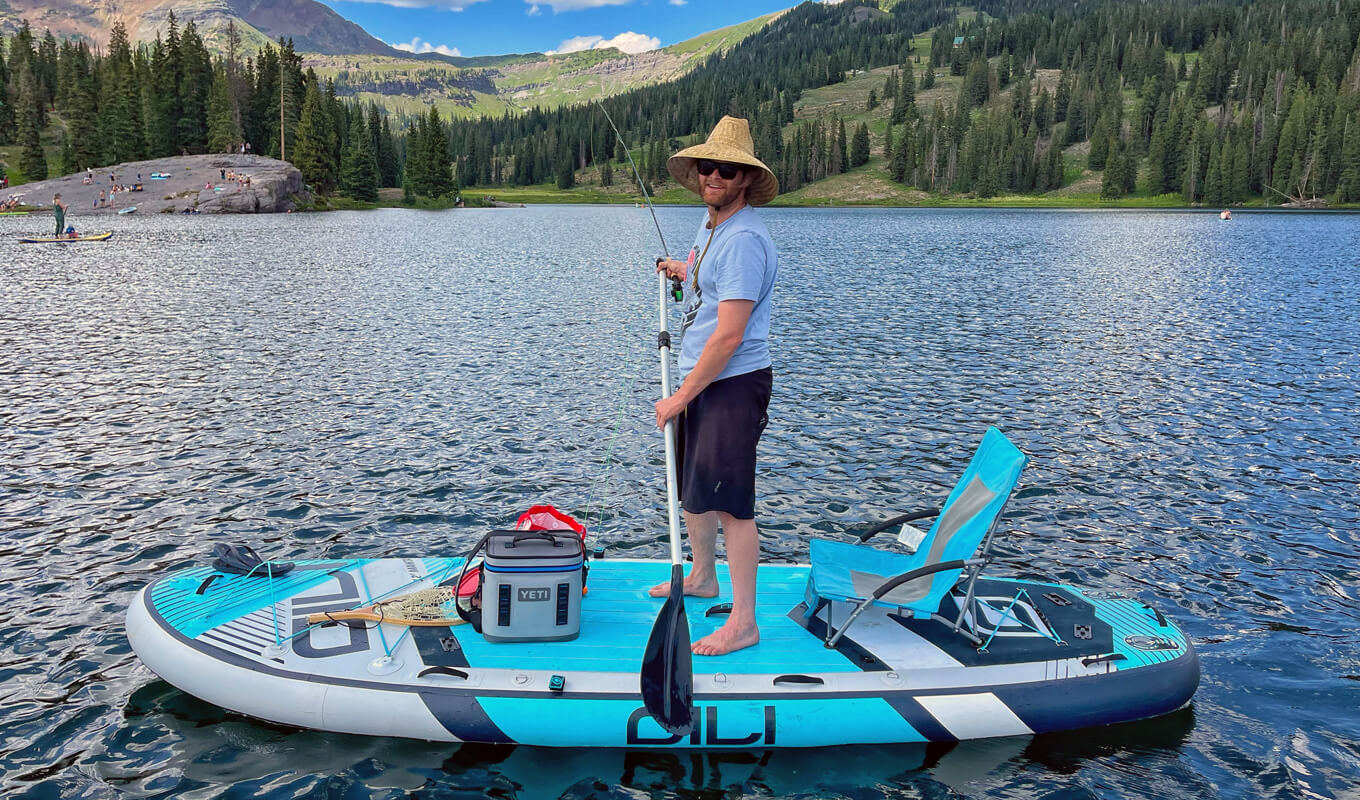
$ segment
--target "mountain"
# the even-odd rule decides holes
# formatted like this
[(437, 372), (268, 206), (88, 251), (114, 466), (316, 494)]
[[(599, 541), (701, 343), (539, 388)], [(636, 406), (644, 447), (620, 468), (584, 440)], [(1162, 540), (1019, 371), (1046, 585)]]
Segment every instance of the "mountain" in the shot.
[(728, 51), (788, 12), (780, 11), (709, 32), (658, 50), (629, 55), (612, 48), (548, 55), (539, 53), (467, 58), (402, 53), (397, 56), (304, 54), (303, 67), (315, 69), (320, 78), (334, 80), (339, 96), (371, 101), (399, 113), (422, 113), (433, 103), (445, 118), (486, 116), (498, 117), (537, 108), (552, 109), (674, 80), (692, 71), (713, 55)]
[(629, 55), (612, 48), (551, 55), (539, 53), (454, 58), (436, 53), (412, 54), (392, 48), (316, 0), (0, 0), (0, 34), (12, 35), (26, 19), (38, 38), (48, 29), (59, 38), (80, 38), (100, 47), (107, 44), (113, 24), (122, 22), (134, 42), (149, 42), (166, 33), (171, 12), (181, 29), (191, 20), (211, 51), (226, 52), (228, 23), (234, 22), (239, 38), (238, 52), (248, 55), (282, 37), (291, 37), (296, 50), (323, 79), (334, 79), (339, 95), (371, 101), (399, 113), (419, 113), (432, 103), (447, 117), (494, 116), (536, 108), (551, 109), (671, 80), (688, 73), (713, 54), (727, 51), (786, 12), (778, 12), (710, 32), (659, 50)]
[(235, 20), (243, 48), (248, 52), (281, 36), (292, 37), (297, 51), (327, 54), (363, 54), (397, 56), (402, 54), (316, 0), (0, 0), (0, 31), (11, 36), (25, 18), (38, 36), (47, 28), (58, 38), (77, 37), (99, 45), (106, 45), (113, 24), (121, 21), (134, 41), (149, 41), (166, 31), (169, 14), (173, 12), (181, 28), (192, 20), (207, 44), (214, 49), (225, 48), (227, 23)]

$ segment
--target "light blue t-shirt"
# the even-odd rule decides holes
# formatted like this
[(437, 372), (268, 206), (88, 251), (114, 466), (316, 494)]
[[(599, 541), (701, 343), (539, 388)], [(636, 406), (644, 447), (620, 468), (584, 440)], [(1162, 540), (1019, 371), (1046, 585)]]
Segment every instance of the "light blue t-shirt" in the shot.
[(737, 299), (755, 301), (741, 342), (715, 381), (772, 366), (768, 343), (772, 291), (777, 273), (777, 258), (772, 238), (752, 207), (746, 206), (711, 231), (706, 215), (688, 257), (687, 298), (682, 320), (683, 335), (678, 363), (682, 381), (694, 367), (705, 345), (717, 327), (717, 306), (720, 301)]

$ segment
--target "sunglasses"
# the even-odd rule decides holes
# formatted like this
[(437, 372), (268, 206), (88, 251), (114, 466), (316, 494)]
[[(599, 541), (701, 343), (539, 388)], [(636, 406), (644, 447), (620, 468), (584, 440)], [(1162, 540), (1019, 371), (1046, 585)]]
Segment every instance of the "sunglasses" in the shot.
[(732, 163), (715, 161), (710, 159), (698, 159), (696, 163), (697, 170), (701, 176), (707, 176), (712, 174), (716, 170), (721, 178), (725, 180), (729, 180), (734, 179), (744, 168), (740, 165)]

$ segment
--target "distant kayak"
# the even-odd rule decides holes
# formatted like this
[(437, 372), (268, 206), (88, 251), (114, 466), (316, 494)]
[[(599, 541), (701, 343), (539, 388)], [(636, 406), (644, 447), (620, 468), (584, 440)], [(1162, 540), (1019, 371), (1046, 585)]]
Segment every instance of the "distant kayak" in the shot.
[(113, 235), (111, 231), (82, 235), (74, 237), (21, 237), (18, 241), (21, 243), (62, 243), (103, 241), (109, 239)]
[(24, 216), (29, 214), (31, 212), (25, 211), (0, 211), (0, 216)]
[(122, 209), (117, 212), (120, 215), (125, 215), (134, 213), (138, 210), (136, 206), (132, 206), (127, 208)]

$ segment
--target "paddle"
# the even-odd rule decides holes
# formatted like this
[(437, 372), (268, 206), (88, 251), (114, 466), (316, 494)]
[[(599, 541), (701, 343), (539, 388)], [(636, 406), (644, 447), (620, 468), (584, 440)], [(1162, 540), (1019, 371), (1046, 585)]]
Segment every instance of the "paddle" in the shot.
[[(689, 628), (683, 600), (683, 568), (681, 557), (676, 480), (676, 454), (674, 420), (668, 420), (664, 426), (670, 554), (672, 567), (670, 592), (654, 625), (646, 646), (641, 667), (641, 691), (645, 708), (662, 727), (672, 734), (687, 735), (693, 728), (693, 682)], [(670, 339), (667, 327), (667, 279), (665, 273), (658, 273), (659, 287), (660, 334), (658, 339), (661, 363), (662, 398), (670, 395)]]

